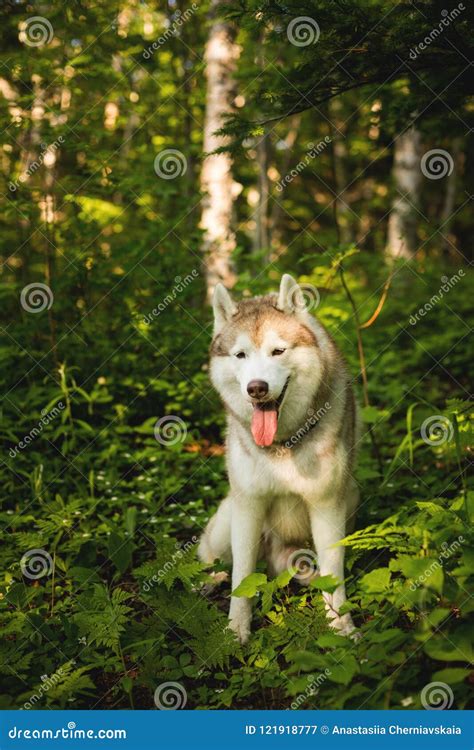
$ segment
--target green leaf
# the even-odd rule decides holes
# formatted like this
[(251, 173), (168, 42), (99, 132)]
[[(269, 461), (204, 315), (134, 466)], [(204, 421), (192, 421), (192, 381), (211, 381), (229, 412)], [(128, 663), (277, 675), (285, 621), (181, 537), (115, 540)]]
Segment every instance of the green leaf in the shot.
[(342, 636), (335, 633), (324, 633), (316, 640), (318, 647), (325, 648), (340, 647), (344, 641), (341, 640)]
[(310, 586), (312, 588), (329, 593), (333, 593), (338, 587), (340, 583), (336, 578), (331, 575), (327, 575), (325, 576), (320, 576), (311, 581)]
[(327, 656), (309, 651), (305, 650), (291, 652), (288, 657), (294, 666), (298, 669), (305, 671), (319, 670), (327, 662)]
[(431, 657), (441, 661), (458, 661), (471, 663), (474, 659), (474, 653), (471, 635), (470, 631), (458, 629), (459, 630), (449, 633), (449, 640), (443, 636), (433, 636), (426, 641), (423, 647), (426, 654)]
[(360, 583), (361, 587), (368, 593), (380, 593), (386, 591), (390, 585), (391, 573), (388, 568), (378, 568), (364, 575)]
[(456, 684), (464, 681), (472, 672), (472, 670), (461, 668), (448, 668), (435, 672), (432, 676), (432, 681), (438, 681), (443, 682), (449, 684)]
[(377, 643), (381, 643), (392, 640), (397, 639), (403, 640), (406, 636), (406, 635), (401, 629), (397, 628), (389, 628), (377, 633), (371, 633), (370, 638), (373, 642)]
[(390, 415), (389, 410), (379, 409), (374, 406), (364, 406), (364, 407), (360, 409), (362, 420), (365, 424), (371, 424), (380, 422), (386, 420)]
[(255, 596), (259, 588), (267, 582), (267, 575), (260, 573), (253, 573), (246, 577), (232, 593), (232, 596), (243, 597), (247, 597), (249, 598)]
[(114, 532), (111, 532), (109, 537), (108, 546), (108, 554), (118, 571), (122, 574), (127, 570), (130, 565), (132, 560), (133, 544), (130, 538), (125, 538)]
[(136, 526), (137, 510), (136, 506), (128, 507), (125, 516), (125, 527), (131, 537), (134, 535)]
[(401, 571), (415, 586), (419, 587), (430, 588), (439, 593), (442, 592), (444, 577), (442, 566), (439, 560), (435, 558), (414, 558), (406, 556), (399, 556), (397, 562)]
[(346, 655), (342, 663), (332, 666), (328, 664), (328, 679), (339, 684), (348, 685), (358, 671), (358, 665), (356, 659), (351, 655)]
[(126, 693), (130, 693), (132, 689), (133, 685), (133, 681), (130, 677), (126, 676), (124, 676), (121, 681), (121, 684), (123, 688)]
[(288, 585), (291, 580), (293, 575), (291, 570), (284, 570), (276, 577), (275, 582), (278, 588), (282, 588)]

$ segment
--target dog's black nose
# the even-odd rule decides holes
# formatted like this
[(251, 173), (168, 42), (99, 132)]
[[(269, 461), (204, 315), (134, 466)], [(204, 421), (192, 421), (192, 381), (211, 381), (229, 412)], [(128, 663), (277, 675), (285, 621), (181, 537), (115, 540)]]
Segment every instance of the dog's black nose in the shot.
[(264, 397), (268, 393), (269, 389), (268, 382), (261, 380), (253, 380), (248, 383), (247, 387), (247, 391), (250, 396), (255, 399), (260, 399)]

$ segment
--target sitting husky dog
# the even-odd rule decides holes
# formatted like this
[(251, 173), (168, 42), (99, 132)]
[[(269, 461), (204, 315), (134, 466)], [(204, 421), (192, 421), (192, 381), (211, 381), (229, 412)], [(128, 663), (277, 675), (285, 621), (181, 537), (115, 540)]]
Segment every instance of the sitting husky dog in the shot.
[[(342, 582), (333, 594), (323, 593), (330, 624), (345, 636), (355, 630), (350, 615), (338, 613), (345, 600), (344, 575), (344, 547), (337, 544), (344, 536), (358, 503), (358, 491), (352, 475), (357, 437), (357, 413), (349, 376), (342, 356), (326, 329), (306, 311), (302, 290), (290, 275), (283, 275), (279, 293), (242, 300), (236, 305), (223, 285), (216, 286), (213, 303), (215, 322), (210, 368), (211, 379), (227, 410), (227, 459), (230, 493), (210, 520), (200, 540), (199, 555), (202, 562), (211, 563), (217, 558), (233, 562), (232, 591), (255, 569), (258, 556), (265, 555), (271, 573), (276, 575), (288, 568), (300, 549), (314, 541), (320, 576), (331, 575)], [(243, 644), (250, 635), (251, 603), (247, 597), (231, 597), (229, 625)]]

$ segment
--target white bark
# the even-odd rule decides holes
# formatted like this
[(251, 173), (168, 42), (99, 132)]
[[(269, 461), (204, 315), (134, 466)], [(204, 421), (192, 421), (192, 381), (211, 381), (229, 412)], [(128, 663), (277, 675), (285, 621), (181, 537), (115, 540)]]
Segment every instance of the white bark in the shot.
[[(204, 195), (202, 204), (201, 227), (204, 231), (203, 246), (206, 268), (207, 293), (209, 299), (216, 284), (220, 281), (230, 288), (236, 281), (231, 255), (235, 248), (235, 235), (232, 229), (232, 214), (234, 186), (232, 175), (232, 163), (229, 154), (213, 154), (205, 158), (201, 173), (201, 189)], [(213, 21), (206, 47), (205, 57), (206, 61), (207, 93), (203, 151), (208, 154), (225, 144), (226, 139), (214, 133), (224, 125), (223, 116), (230, 111), (234, 94), (233, 74), (239, 51), (233, 40), (233, 31), (231, 25), (218, 19)], [(223, 0), (212, 0), (212, 11), (216, 13)]]
[(396, 139), (394, 151), (393, 178), (395, 192), (388, 224), (388, 232), (386, 253), (393, 258), (410, 258), (416, 250), (418, 214), (416, 209), (419, 204), (420, 192), (422, 177), (420, 162), (422, 154), (420, 133), (413, 126)]

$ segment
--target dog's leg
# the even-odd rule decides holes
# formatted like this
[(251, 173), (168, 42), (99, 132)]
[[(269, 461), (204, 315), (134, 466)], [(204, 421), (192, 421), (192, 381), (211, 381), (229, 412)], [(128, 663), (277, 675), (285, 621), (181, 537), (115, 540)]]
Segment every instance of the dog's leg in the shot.
[[(227, 562), (231, 562), (231, 549), (230, 526), (231, 509), (230, 498), (226, 498), (221, 503), (216, 512), (209, 521), (201, 537), (198, 550), (198, 556), (201, 561), (207, 564), (211, 564), (217, 559)], [(225, 570), (217, 573), (210, 572), (210, 582), (205, 584), (200, 591), (205, 595), (209, 594), (219, 585), (228, 580), (228, 574)]]
[(346, 534), (352, 534), (354, 530), (356, 517), (356, 513), (360, 497), (359, 488), (354, 479), (352, 481), (348, 488), (346, 496)]
[(311, 508), (310, 514), (313, 539), (318, 557), (320, 576), (331, 575), (343, 583), (331, 594), (322, 592), (331, 626), (344, 635), (348, 635), (355, 630), (350, 614), (339, 615), (339, 609), (346, 600), (344, 581), (344, 546), (335, 546), (345, 535), (346, 509), (344, 503), (337, 504), (322, 503)]
[[(255, 498), (237, 496), (232, 499), (232, 514), (231, 535), (233, 564), (232, 577), (232, 590), (236, 589), (243, 579), (255, 571), (262, 531), (265, 510), (263, 502)], [(251, 600), (245, 597), (231, 597), (229, 617), (229, 624), (241, 643), (246, 643), (250, 634), (251, 612)]]
[(231, 535), (230, 531), (231, 519), (231, 500), (228, 496), (220, 504), (216, 512), (209, 521), (201, 537), (198, 552), (198, 557), (202, 562), (211, 564), (218, 558), (225, 562), (230, 562), (231, 558)]

